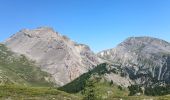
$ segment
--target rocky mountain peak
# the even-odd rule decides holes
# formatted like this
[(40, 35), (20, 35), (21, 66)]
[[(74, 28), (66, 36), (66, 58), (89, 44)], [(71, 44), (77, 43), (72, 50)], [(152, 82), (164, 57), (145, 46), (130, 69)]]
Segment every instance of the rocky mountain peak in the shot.
[(130, 52), (134, 52), (142, 53), (146, 52), (144, 53), (156, 53), (165, 52), (169, 52), (170, 54), (170, 43), (167, 42), (163, 40), (157, 38), (149, 37), (131, 37), (127, 39), (123, 42), (118, 45), (118, 48), (124, 48)]
[(149, 45), (160, 46), (164, 46), (165, 47), (170, 46), (169, 43), (163, 40), (156, 38), (144, 36), (145, 37), (132, 37), (128, 38), (123, 42), (119, 45), (130, 45), (128, 46), (137, 45)]
[(41, 70), (45, 71), (51, 74), (54, 78), (56, 83), (60, 86), (64, 85), (69, 82), (73, 80), (90, 69), (92, 68), (100, 62), (98, 57), (92, 52), (88, 46), (76, 43), (65, 36), (63, 36), (56, 32), (51, 28), (47, 27), (40, 27), (40, 28), (29, 30), (31, 29), (27, 29), (20, 31), (5, 41), (4, 44), (8, 47), (13, 51), (17, 53), (26, 55), (29, 58), (36, 61), (39, 66), (40, 66)]
[(169, 61), (170, 57), (170, 43), (160, 39), (149, 37), (130, 37), (121, 43), (115, 48), (107, 50), (101, 51), (103, 52), (98, 53), (98, 56), (110, 62), (115, 64), (116, 63), (120, 65), (128, 74), (130, 78), (137, 80), (136, 82), (139, 83), (145, 83), (148, 78), (148, 77), (152, 79), (163, 80), (167, 82), (170, 82), (169, 78), (170, 76), (170, 65)]
[[(146, 53), (152, 54), (154, 53), (158, 53), (165, 52), (170, 53), (170, 43), (167, 42), (163, 40), (157, 38), (149, 37), (143, 36), (145, 37), (130, 37), (128, 38), (117, 46), (118, 47), (102, 51), (97, 54), (100, 56), (106, 56), (104, 57), (111, 55), (116, 55), (113, 53), (117, 52), (124, 53), (129, 53), (127, 52), (135, 54)], [(121, 56), (126, 56), (124, 55), (123, 55)]]
[(42, 39), (47, 38), (53, 38), (57, 37), (58, 33), (53, 30), (52, 28), (48, 27), (39, 27), (37, 28), (32, 30), (26, 29), (21, 30), (18, 34), (21, 35), (19, 34), (23, 34), (31, 38), (44, 38)]

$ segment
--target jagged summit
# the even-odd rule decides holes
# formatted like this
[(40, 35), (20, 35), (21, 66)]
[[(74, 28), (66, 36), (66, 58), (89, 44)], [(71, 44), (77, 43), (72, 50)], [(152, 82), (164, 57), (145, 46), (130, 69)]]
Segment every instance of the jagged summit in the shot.
[(8, 39), (6, 40), (4, 44), (15, 52), (20, 54), (24, 54), (25, 55), (31, 59), (36, 61), (38, 65), (40, 65), (42, 70), (47, 72), (51, 74), (55, 78), (55, 82), (59, 85), (61, 86), (73, 80), (85, 72), (86, 72), (90, 69), (94, 67), (93, 66), (98, 64), (100, 59), (92, 52), (88, 46), (81, 44), (79, 44), (71, 40), (67, 37), (63, 36), (56, 32), (51, 28), (47, 27), (39, 27), (41, 28), (33, 29), (31, 30), (27, 29), (20, 31)]

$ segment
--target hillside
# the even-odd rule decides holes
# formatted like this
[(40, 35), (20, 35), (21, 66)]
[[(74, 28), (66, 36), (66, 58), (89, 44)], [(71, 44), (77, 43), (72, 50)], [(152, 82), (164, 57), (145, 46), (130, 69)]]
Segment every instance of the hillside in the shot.
[(0, 44), (0, 85), (7, 84), (23, 85), (28, 86), (53, 86), (50, 74), (47, 73), (42, 71), (37, 67), (33, 61), (29, 60), (23, 55), (19, 55), (12, 52), (4, 45), (2, 44)]
[(47, 73), (40, 70), (40, 68), (35, 65), (35, 62), (28, 59), (23, 55), (21, 55), (11, 52), (5, 45), (1, 44), (0, 45), (0, 99), (3, 100), (21, 100), (25, 99), (38, 100), (78, 100), (81, 98), (79, 97), (73, 96), (73, 95), (62, 92), (54, 88), (55, 84), (53, 82), (52, 84), (52, 79), (51, 75)]
[[(114, 80), (108, 80), (108, 78), (106, 77), (109, 73), (112, 76), (114, 74), (121, 76), (116, 78), (122, 79), (120, 78), (126, 78), (123, 73), (119, 70), (116, 70), (115, 67), (114, 67), (111, 69), (108, 68), (112, 66), (116, 66), (107, 63), (103, 63), (94, 68), (95, 69), (88, 71), (90, 72), (85, 73), (78, 78), (66, 85), (62, 87), (61, 87), (57, 89), (73, 94), (71, 93), (77, 94), (84, 98), (84, 100), (122, 100), (120, 99), (127, 100), (169, 100), (170, 96), (166, 95), (166, 92), (165, 94), (162, 94), (166, 96), (160, 96), (159, 94), (152, 95), (152, 93), (163, 92), (165, 91), (159, 90), (162, 87), (157, 87), (153, 89), (152, 88), (148, 90), (148, 89), (145, 90), (146, 94), (143, 94), (139, 92), (138, 91), (137, 88), (132, 87), (133, 85), (134, 87), (133, 83), (131, 87), (130, 91), (128, 86), (127, 88), (122, 85), (118, 85), (119, 83), (116, 79)], [(137, 96), (137, 94), (133, 94), (133, 96), (129, 96), (131, 92), (136, 91), (137, 91), (137, 92), (134, 93), (140, 93), (140, 96)], [(146, 93), (151, 92), (148, 94)], [(169, 90), (169, 88), (166, 89)]]
[(0, 99), (3, 100), (81, 100), (81, 98), (76, 96), (70, 95), (72, 94), (65, 93), (61, 91), (55, 89), (44, 87), (25, 87), (21, 86), (9, 85), (2, 85), (4, 86), (0, 86)]
[[(110, 96), (119, 97), (128, 96), (128, 89), (122, 86), (121, 86), (117, 84), (121, 84), (117, 81), (113, 80), (109, 80), (107, 77), (107, 75), (111, 75), (115, 74), (117, 75), (121, 74), (119, 70), (117, 70), (113, 67), (112, 69), (108, 69), (113, 65), (106, 64), (108, 63), (104, 63), (99, 65), (98, 66), (86, 73), (85, 73), (78, 78), (68, 84), (58, 89), (69, 93), (79, 93), (83, 96), (85, 96), (87, 95), (86, 92), (88, 89), (93, 89), (93, 90), (97, 96), (98, 100), (100, 98), (106, 99), (110, 97)], [(126, 78), (122, 77), (116, 77), (119, 78), (126, 80)]]
[[(83, 97), (79, 96), (77, 96), (60, 91), (55, 89), (44, 87), (27, 87), (11, 85), (2, 85), (4, 86), (0, 86), (0, 100), (83, 100)], [(170, 96), (159, 96), (155, 97), (151, 96), (125, 96), (128, 94), (116, 87), (112, 87), (111, 89), (109, 84), (99, 84), (94, 88), (97, 90), (102, 90), (96, 93), (98, 94), (102, 94), (101, 93), (104, 95), (108, 95), (107, 94), (106, 90), (110, 90), (113, 92), (109, 92), (107, 93), (111, 93), (109, 97), (107, 98), (106, 98), (107, 96), (100, 97), (99, 99), (93, 99), (96, 100), (130, 100), (169, 100), (170, 98)]]

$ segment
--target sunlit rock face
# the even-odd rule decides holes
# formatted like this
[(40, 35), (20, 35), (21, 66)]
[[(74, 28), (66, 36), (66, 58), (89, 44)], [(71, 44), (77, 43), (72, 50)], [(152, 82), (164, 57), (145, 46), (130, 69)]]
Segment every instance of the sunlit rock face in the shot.
[(42, 70), (47, 72), (51, 74), (55, 79), (56, 84), (60, 86), (64, 85), (68, 83), (95, 66), (96, 65), (100, 63), (100, 59), (93, 53), (87, 45), (79, 44), (75, 42), (70, 40), (68, 37), (60, 35), (59, 33), (55, 32), (52, 28), (46, 27), (42, 27), (35, 29), (31, 30), (27, 29), (22, 30), (12, 36), (3, 43), (13, 51), (17, 53), (26, 55), (29, 58), (36, 61), (36, 63), (41, 66), (40, 67)]
[(170, 83), (170, 43), (166, 42), (166, 41), (155, 38), (149, 37), (130, 37), (123, 42), (119, 44), (116, 48), (111, 49), (102, 51), (99, 53), (98, 54), (99, 57), (108, 61), (114, 64), (119, 64), (124, 71), (126, 72), (129, 77), (137, 83), (140, 84), (145, 84), (145, 83), (154, 79), (161, 81), (166, 81), (164, 82)]

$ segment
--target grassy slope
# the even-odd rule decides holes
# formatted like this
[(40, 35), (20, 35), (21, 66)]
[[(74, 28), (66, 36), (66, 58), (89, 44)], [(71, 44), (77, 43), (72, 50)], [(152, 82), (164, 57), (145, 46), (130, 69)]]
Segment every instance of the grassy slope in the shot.
[(7, 49), (4, 45), (0, 44), (0, 84), (14, 84), (21, 85), (38, 86), (51, 86), (52, 84), (52, 83), (47, 81), (45, 78), (50, 78), (50, 75), (45, 72), (41, 71), (39, 68), (34, 65), (33, 61), (28, 60), (25, 56), (21, 55), (16, 55)]
[(129, 92), (128, 91), (126, 88), (120, 89), (119, 90), (118, 86), (113, 84), (114, 85), (110, 85), (110, 83), (106, 82), (97, 82), (96, 84), (95, 82), (94, 89), (95, 93), (96, 91), (97, 99), (100, 100), (108, 100), (110, 98), (116, 98), (123, 97), (127, 97)]
[(0, 86), (0, 100), (6, 100), (4, 99), (13, 100), (80, 100), (80, 97), (77, 97), (61, 91), (55, 89), (44, 87), (25, 87), (10, 85), (6, 85), (4, 86)]
[(120, 98), (116, 97), (111, 97), (106, 100), (170, 100), (170, 96), (158, 96), (154, 97), (148, 96), (128, 96), (124, 97), (118, 97)]
[(96, 84), (95, 85), (95, 91), (98, 93), (96, 93), (98, 97), (96, 100), (170, 100), (170, 96), (142, 96), (144, 95), (140, 96), (128, 96), (129, 92), (126, 88), (125, 88), (121, 90), (117, 87), (119, 86), (114, 85), (110, 86), (110, 84), (106, 83), (98, 83)]

